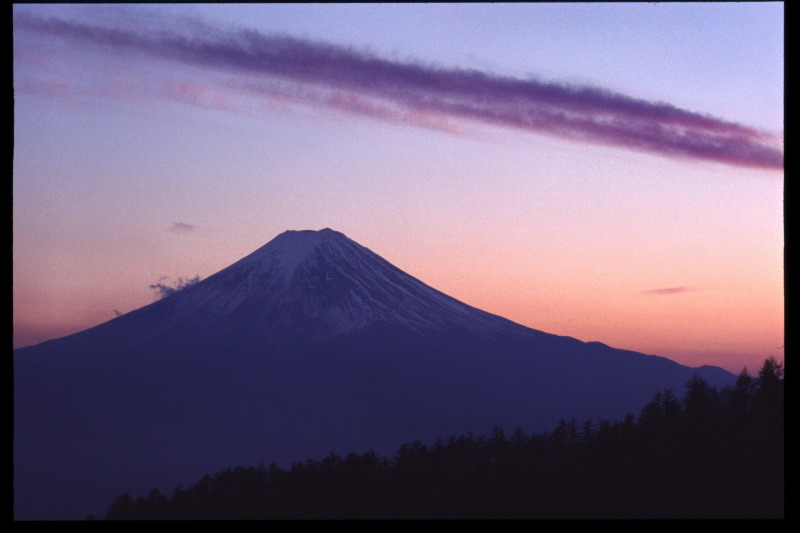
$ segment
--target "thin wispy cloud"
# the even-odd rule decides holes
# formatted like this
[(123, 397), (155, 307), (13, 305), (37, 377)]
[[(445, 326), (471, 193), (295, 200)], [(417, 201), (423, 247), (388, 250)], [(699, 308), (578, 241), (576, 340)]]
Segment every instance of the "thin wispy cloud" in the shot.
[(70, 88), (69, 84), (63, 81), (51, 80), (44, 80), (28, 76), (24, 76), (16, 82), (15, 87), (16, 90), (30, 94), (34, 94), (42, 96), (52, 96), (56, 97), (66, 95)]
[(193, 225), (182, 222), (175, 222), (169, 227), (169, 231), (175, 233), (186, 234), (190, 233), (197, 228)]
[[(265, 93), (326, 106), (343, 111), (395, 122), (406, 122), (458, 133), (450, 119), (464, 119), (551, 135), (567, 139), (626, 148), (665, 156), (689, 158), (739, 166), (782, 170), (783, 166), (782, 138), (737, 123), (682, 109), (666, 103), (646, 101), (600, 88), (498, 76), (481, 71), (440, 68), (419, 63), (390, 60), (351, 48), (246, 30), (220, 30), (189, 21), (156, 27), (156, 20), (146, 28), (87, 24), (20, 13), (15, 16), (15, 28), (67, 39), (109, 49), (140, 52), (161, 59), (227, 73), (246, 74), (263, 83)], [(187, 85), (174, 88), (172, 96), (192, 101), (205, 97), (199, 87)], [(275, 82), (283, 85), (276, 93)]]
[(644, 291), (645, 294), (664, 295), (669, 295), (678, 294), (694, 290), (694, 289), (687, 287), (680, 286), (682, 287), (674, 287), (654, 289), (650, 290)]

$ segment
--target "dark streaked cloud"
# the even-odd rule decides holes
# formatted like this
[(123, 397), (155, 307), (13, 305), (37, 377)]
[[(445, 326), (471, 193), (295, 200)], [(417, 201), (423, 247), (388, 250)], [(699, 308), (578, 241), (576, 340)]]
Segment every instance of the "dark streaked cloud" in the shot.
[(667, 295), (676, 294), (687, 292), (694, 290), (694, 289), (687, 287), (679, 286), (681, 287), (675, 287), (655, 289), (644, 291), (645, 295), (646, 294)]
[(102, 47), (139, 52), (170, 61), (254, 76), (267, 83), (275, 81), (287, 82), (297, 89), (291, 96), (301, 100), (306, 88), (311, 88), (312, 100), (351, 112), (391, 119), (399, 113), (415, 113), (419, 116), (464, 119), (527, 130), (585, 142), (621, 147), (667, 156), (690, 158), (740, 166), (773, 169), (783, 169), (782, 138), (739, 124), (678, 108), (667, 103), (641, 100), (600, 88), (497, 76), (474, 70), (445, 69), (417, 63), (389, 60), (350, 48), (245, 30), (220, 30), (189, 21), (156, 27), (157, 21), (145, 28), (95, 25), (50, 18), (42, 18), (20, 13), (15, 16), (15, 28), (56, 36)]
[(181, 222), (173, 222), (169, 229), (170, 232), (185, 234), (189, 233), (195, 230), (195, 226), (187, 223)]

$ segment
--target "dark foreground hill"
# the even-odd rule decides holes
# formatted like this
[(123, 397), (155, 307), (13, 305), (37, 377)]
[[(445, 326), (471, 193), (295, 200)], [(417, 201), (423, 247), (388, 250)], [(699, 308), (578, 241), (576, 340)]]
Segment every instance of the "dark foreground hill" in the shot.
[(257, 251), (211, 277), (152, 304), (85, 331), (14, 352), (14, 446), (15, 518), (20, 519), (80, 519), (91, 513), (100, 514), (111, 497), (124, 492), (139, 493), (156, 486), (164, 490), (230, 466), (274, 462), (285, 465), (303, 458), (372, 449), (381, 454), (393, 453), (402, 442), (430, 442), (443, 435), (486, 433), (494, 427), (538, 431), (551, 428), (561, 419), (616, 419), (637, 411), (660, 389), (679, 390), (696, 373), (715, 386), (731, 385), (736, 377), (716, 367), (690, 368), (665, 359), (533, 330), (471, 307), (430, 288), (338, 232), (327, 230), (283, 233)]
[(637, 418), (630, 414), (624, 421), (561, 421), (551, 433), (527, 434), (520, 429), (508, 436), (498, 427), (489, 435), (466, 434), (438, 440), (430, 447), (418, 442), (402, 445), (394, 457), (380, 457), (372, 451), (294, 463), (288, 470), (277, 465), (229, 468), (187, 487), (181, 485), (165, 495), (155, 488), (145, 496), (120, 495), (108, 508), (106, 519), (345, 519), (674, 518), (784, 518), (783, 368), (773, 360), (767, 360), (755, 380), (743, 372), (734, 387), (717, 390), (698, 377), (691, 380), (682, 399), (668, 391), (658, 392)]

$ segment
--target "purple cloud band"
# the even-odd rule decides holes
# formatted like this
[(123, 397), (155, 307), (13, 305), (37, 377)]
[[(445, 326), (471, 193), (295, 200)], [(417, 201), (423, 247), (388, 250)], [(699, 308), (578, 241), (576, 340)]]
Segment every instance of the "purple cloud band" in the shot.
[[(713, 161), (732, 165), (773, 169), (783, 169), (782, 139), (736, 123), (681, 109), (666, 103), (645, 101), (603, 89), (497, 76), (473, 70), (445, 69), (384, 59), (349, 48), (279, 36), (266, 35), (250, 30), (223, 31), (194, 24), (177, 25), (180, 29), (134, 29), (84, 24), (52, 18), (42, 18), (20, 13), (15, 16), (15, 28), (22, 29), (112, 48), (138, 51), (167, 60), (315, 86), (323, 90), (355, 93), (366, 99), (386, 102), (417, 112), (519, 128), (580, 141), (623, 147), (663, 155)], [(358, 108), (368, 108), (365, 99)]]

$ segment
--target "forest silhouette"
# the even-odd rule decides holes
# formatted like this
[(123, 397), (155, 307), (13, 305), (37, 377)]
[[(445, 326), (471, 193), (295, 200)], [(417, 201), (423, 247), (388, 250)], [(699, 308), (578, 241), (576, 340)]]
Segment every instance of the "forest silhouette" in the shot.
[(744, 369), (733, 386), (717, 390), (697, 375), (689, 381), (681, 398), (670, 390), (659, 391), (637, 416), (631, 413), (620, 421), (561, 421), (550, 433), (528, 434), (518, 428), (510, 437), (497, 427), (490, 435), (476, 436), (470, 433), (438, 440), (432, 446), (417, 442), (403, 444), (392, 458), (380, 457), (373, 451), (311, 459), (281, 469), (276, 464), (231, 468), (205, 477), (190, 487), (177, 486), (168, 496), (153, 488), (147, 496), (119, 495), (103, 517), (110, 520), (346, 519), (423, 519), (784, 518), (784, 365), (770, 357), (754, 377)]

